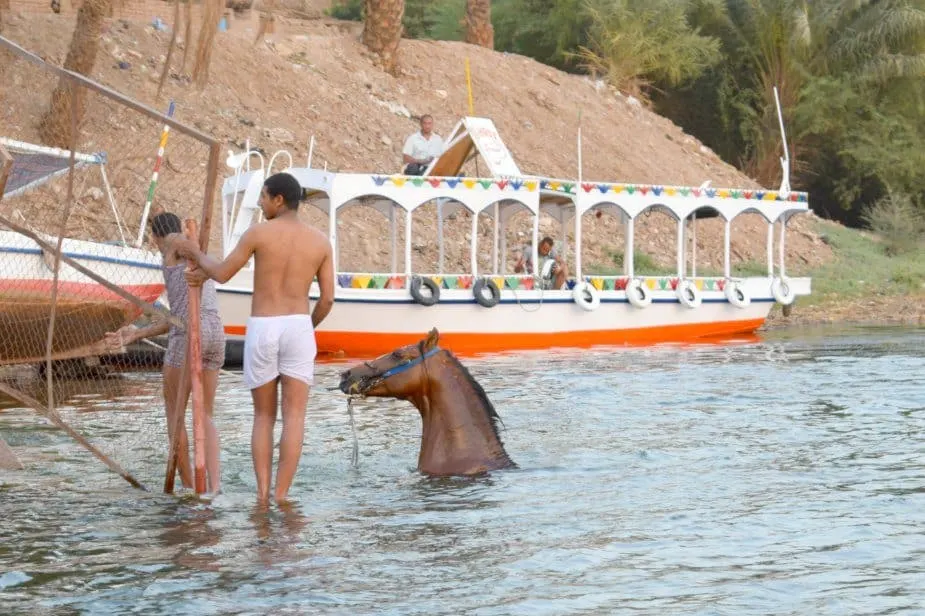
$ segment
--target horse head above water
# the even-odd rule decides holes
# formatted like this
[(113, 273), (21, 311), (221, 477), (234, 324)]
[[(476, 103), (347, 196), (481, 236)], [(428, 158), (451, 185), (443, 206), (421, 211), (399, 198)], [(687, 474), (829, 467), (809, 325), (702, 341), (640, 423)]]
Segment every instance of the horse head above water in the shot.
[(516, 466), (506, 453), (498, 433), (499, 416), (482, 388), (451, 352), (438, 346), (439, 334), (434, 328), (426, 338), (418, 343), (399, 348), (372, 361), (364, 362), (342, 373), (339, 390), (349, 395), (389, 397), (410, 401), (419, 411), (423, 422), (422, 438), (417, 470), (433, 476), (473, 475)]

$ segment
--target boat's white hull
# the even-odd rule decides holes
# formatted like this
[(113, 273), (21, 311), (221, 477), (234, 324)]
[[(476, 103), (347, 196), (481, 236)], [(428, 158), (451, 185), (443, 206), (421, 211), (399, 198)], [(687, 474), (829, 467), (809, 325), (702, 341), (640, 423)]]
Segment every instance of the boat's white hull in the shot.
[[(596, 310), (588, 311), (576, 304), (570, 291), (502, 290), (501, 301), (490, 309), (475, 303), (471, 289), (442, 289), (439, 303), (429, 308), (415, 303), (406, 289), (365, 289), (337, 288), (334, 308), (316, 333), (319, 352), (357, 357), (374, 356), (421, 339), (431, 327), (437, 327), (446, 346), (461, 354), (526, 349), (679, 341), (752, 333), (764, 322), (774, 302), (768, 278), (749, 278), (742, 282), (752, 301), (742, 309), (731, 304), (721, 290), (703, 291), (703, 304), (693, 309), (680, 304), (673, 290), (654, 290), (652, 304), (644, 308), (636, 308), (628, 302), (624, 291), (600, 291), (601, 302)], [(219, 305), (226, 332), (231, 344), (242, 342), (251, 305), (251, 272), (246, 270), (218, 289)], [(810, 279), (791, 279), (791, 286), (798, 295), (809, 294)]]
[[(52, 255), (44, 253), (34, 241), (14, 232), (0, 231), (0, 363), (27, 362), (44, 358), (53, 284)], [(135, 319), (141, 312), (138, 308), (62, 262), (59, 271), (53, 352), (56, 357), (65, 357), (88, 345), (100, 341), (107, 331), (112, 331)], [(153, 302), (163, 293), (164, 285), (158, 256), (150, 251), (116, 245), (67, 239), (62, 243), (62, 253), (144, 301)]]

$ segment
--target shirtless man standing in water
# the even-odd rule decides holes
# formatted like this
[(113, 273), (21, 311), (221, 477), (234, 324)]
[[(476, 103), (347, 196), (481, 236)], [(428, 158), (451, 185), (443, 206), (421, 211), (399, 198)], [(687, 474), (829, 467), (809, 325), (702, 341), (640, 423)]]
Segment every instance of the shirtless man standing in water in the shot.
[[(186, 240), (177, 251), (199, 266), (186, 274), (190, 284), (201, 284), (207, 277), (224, 284), (245, 265), (253, 254), (255, 266), (251, 315), (246, 326), (244, 354), (244, 379), (253, 396), (254, 416), (251, 446), (259, 500), (263, 504), (269, 501), (272, 469), (273, 432), (278, 410), (278, 384), (281, 384), (283, 428), (274, 497), (277, 502), (285, 501), (299, 463), (303, 444), (305, 413), (313, 376), (316, 347), (314, 330), (330, 312), (334, 299), (334, 276), (331, 244), (324, 233), (298, 220), (297, 209), (303, 192), (300, 183), (290, 174), (278, 173), (266, 179), (260, 197), (259, 204), (267, 220), (248, 229), (225, 260), (221, 261), (200, 252), (195, 242)], [(309, 310), (308, 289), (317, 275), (321, 295), (313, 311)]]

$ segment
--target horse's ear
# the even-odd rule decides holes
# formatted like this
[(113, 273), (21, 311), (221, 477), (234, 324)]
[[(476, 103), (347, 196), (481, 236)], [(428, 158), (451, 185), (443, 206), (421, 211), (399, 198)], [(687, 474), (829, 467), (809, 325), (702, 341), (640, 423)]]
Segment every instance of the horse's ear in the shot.
[(429, 333), (424, 343), (423, 348), (425, 352), (429, 351), (437, 346), (439, 339), (439, 334), (437, 329), (433, 328)]

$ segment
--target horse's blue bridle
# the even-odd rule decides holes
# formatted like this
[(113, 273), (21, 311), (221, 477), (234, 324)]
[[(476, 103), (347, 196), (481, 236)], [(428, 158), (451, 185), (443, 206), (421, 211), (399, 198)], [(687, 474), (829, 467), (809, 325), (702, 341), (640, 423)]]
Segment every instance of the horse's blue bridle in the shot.
[(383, 380), (407, 370), (421, 363), (430, 357), (443, 350), (439, 347), (434, 347), (434, 348), (420, 355), (414, 359), (398, 365), (378, 375), (377, 379)]

